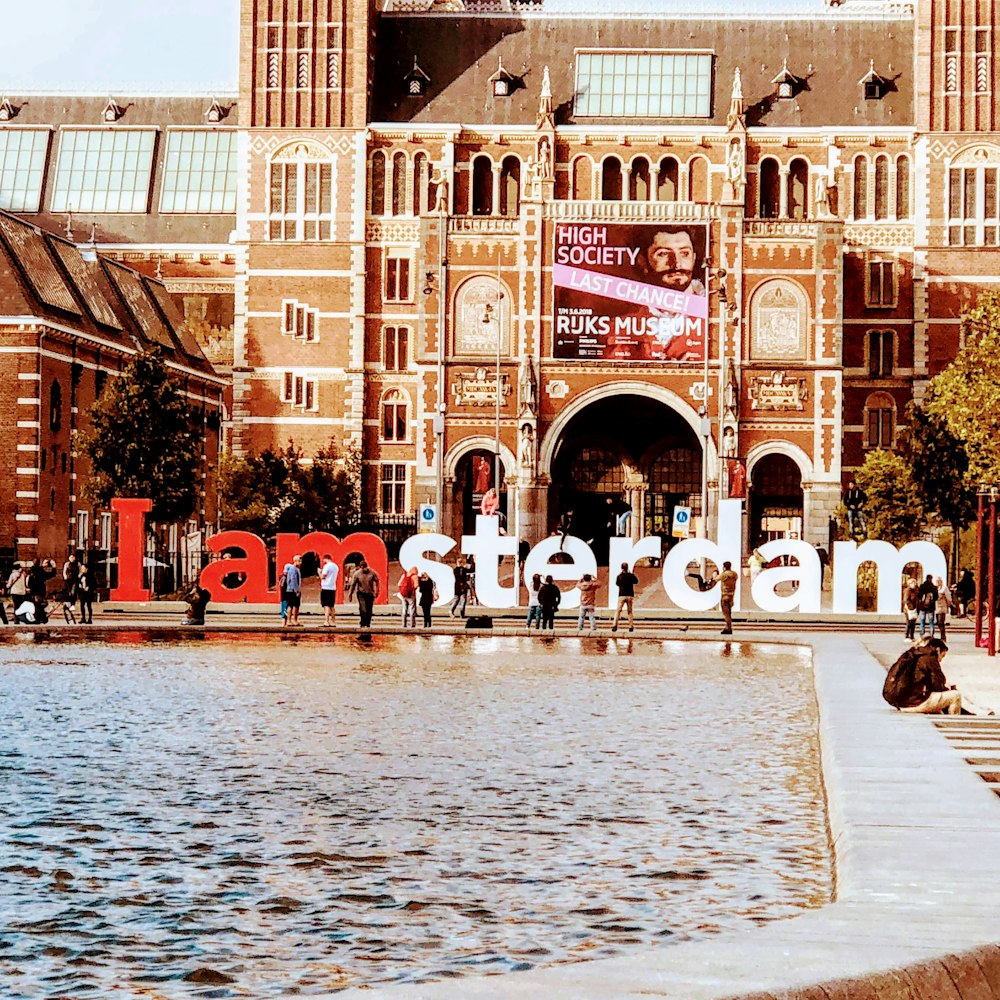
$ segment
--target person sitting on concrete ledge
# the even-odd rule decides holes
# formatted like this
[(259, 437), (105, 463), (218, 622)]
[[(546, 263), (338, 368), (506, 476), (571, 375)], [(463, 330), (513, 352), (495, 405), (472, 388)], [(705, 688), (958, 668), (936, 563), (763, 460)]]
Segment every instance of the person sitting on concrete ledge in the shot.
[(207, 590), (196, 584), (187, 596), (186, 616), (182, 625), (204, 625), (207, 606), (211, 595)]
[(960, 693), (948, 684), (941, 668), (941, 662), (949, 647), (939, 638), (929, 638), (904, 652), (889, 669), (883, 689), (883, 699), (901, 712), (911, 714), (940, 714), (957, 715), (962, 713), (962, 699)]

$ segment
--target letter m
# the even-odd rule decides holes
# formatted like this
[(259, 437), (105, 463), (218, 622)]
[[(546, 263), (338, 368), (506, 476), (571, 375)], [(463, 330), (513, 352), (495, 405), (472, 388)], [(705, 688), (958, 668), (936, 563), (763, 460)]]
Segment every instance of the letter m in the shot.
[(877, 614), (895, 615), (901, 612), (903, 574), (907, 564), (918, 563), (924, 576), (928, 573), (945, 579), (947, 575), (947, 564), (941, 549), (932, 543), (921, 541), (910, 542), (898, 550), (888, 542), (880, 540), (867, 540), (859, 546), (854, 542), (835, 542), (834, 549), (833, 612), (841, 614), (855, 614), (857, 610), (858, 570), (864, 562), (875, 564), (878, 594)]
[(365, 532), (353, 533), (341, 540), (326, 532), (311, 532), (303, 536), (290, 533), (279, 533), (276, 537), (276, 572), (280, 575), (283, 568), (294, 556), (314, 552), (321, 557), (328, 553), (341, 570), (337, 583), (337, 600), (339, 604), (344, 601), (345, 582), (343, 568), (344, 557), (354, 553), (359, 553), (379, 576), (381, 581), (380, 592), (376, 604), (388, 604), (388, 556), (385, 544), (376, 534)]

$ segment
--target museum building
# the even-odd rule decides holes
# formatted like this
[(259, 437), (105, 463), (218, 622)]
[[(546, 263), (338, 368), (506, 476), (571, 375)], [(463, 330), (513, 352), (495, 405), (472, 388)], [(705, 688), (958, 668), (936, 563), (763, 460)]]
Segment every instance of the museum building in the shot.
[(231, 380), (225, 423), (227, 442), (237, 454), (285, 444), (362, 450), (365, 509), (387, 524), (431, 503), (446, 534), (470, 531), (485, 492), (495, 487), (511, 532), (534, 543), (572, 509), (576, 535), (601, 537), (613, 509), (631, 534), (669, 534), (675, 510), (686, 507), (711, 530), (720, 498), (745, 496), (748, 542), (786, 535), (826, 543), (844, 481), (870, 448), (894, 448), (909, 403), (960, 348), (960, 313), (997, 275), (996, 13), (986, 0), (846, 1), (804, 14), (576, 13), (567, 4), (399, 0), (377, 6), (324, 0), (242, 0), (239, 97), (97, 99), (7, 95), (0, 106), (0, 205), (163, 279), (207, 354)]

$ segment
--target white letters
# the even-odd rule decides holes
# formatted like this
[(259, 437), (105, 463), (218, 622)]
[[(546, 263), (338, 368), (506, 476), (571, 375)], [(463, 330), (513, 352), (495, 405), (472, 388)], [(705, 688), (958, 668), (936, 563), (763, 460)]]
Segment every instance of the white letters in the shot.
[[(573, 563), (550, 563), (549, 559), (560, 549), (560, 538), (552, 535), (533, 547), (525, 563), (524, 572), (524, 580), (526, 587), (530, 587), (532, 575), (539, 572), (544, 582), (546, 575), (552, 575), (554, 582), (580, 580), (584, 573), (597, 574), (596, 560), (590, 546), (583, 540), (573, 536), (566, 536), (562, 550), (572, 558)], [(579, 589), (575, 587), (571, 590), (562, 593), (560, 608), (571, 609), (579, 607)]]
[[(906, 563), (920, 563), (924, 577), (928, 573), (935, 577), (947, 578), (947, 564), (941, 549), (932, 543), (916, 541), (908, 543), (898, 550), (888, 542), (877, 540), (867, 540), (858, 547), (855, 542), (835, 542), (834, 548), (833, 612), (852, 615), (857, 612), (857, 575), (859, 566), (868, 560), (876, 565), (878, 594), (877, 609), (878, 614), (900, 614), (902, 594), (901, 580)], [(917, 580), (922, 583), (923, 575)]]
[(402, 569), (407, 570), (415, 566), (419, 573), (426, 573), (435, 583), (439, 597), (435, 607), (450, 604), (454, 596), (454, 573), (447, 564), (425, 558), (424, 553), (431, 552), (444, 557), (455, 547), (455, 541), (446, 535), (435, 533), (422, 533), (408, 539), (400, 546), (399, 559)]
[(487, 607), (500, 608), (517, 607), (518, 591), (516, 576), (513, 587), (501, 587), (499, 583), (499, 558), (509, 555), (517, 558), (517, 538), (499, 535), (499, 517), (477, 515), (475, 535), (462, 535), (462, 553), (474, 555), (476, 565), (476, 591), (480, 604)]
[[(779, 566), (761, 571), (752, 585), (751, 591), (753, 599), (760, 610), (771, 612), (789, 612), (797, 609), (805, 613), (815, 614), (821, 611), (821, 566), (818, 554), (812, 546), (802, 540), (776, 540), (760, 546), (759, 551), (766, 562), (785, 555), (797, 560), (799, 565)], [(774, 591), (779, 583), (797, 581), (799, 586), (788, 596), (780, 596)]]
[(622, 563), (627, 563), (629, 570), (634, 571), (635, 563), (642, 558), (660, 559), (662, 554), (662, 539), (658, 536), (647, 536), (634, 543), (629, 539), (616, 537), (610, 539), (609, 547), (608, 584), (608, 610), (616, 610), (619, 593), (616, 581)]
[(698, 591), (689, 586), (686, 579), (687, 565), (702, 558), (713, 561), (721, 572), (723, 562), (729, 561), (737, 572), (738, 578), (733, 607), (735, 611), (740, 609), (740, 587), (742, 508), (742, 500), (724, 500), (720, 502), (718, 544), (704, 538), (688, 539), (675, 545), (668, 553), (664, 560), (662, 574), (663, 585), (670, 600), (680, 608), (693, 611), (705, 611), (717, 606), (720, 599), (720, 590), (718, 584), (706, 591)]

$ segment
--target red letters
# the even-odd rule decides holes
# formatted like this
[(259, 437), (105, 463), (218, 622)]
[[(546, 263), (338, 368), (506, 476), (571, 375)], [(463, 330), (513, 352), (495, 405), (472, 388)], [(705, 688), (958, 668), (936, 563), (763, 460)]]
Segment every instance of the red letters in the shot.
[(343, 558), (352, 553), (360, 553), (367, 563), (379, 576), (381, 585), (376, 604), (388, 604), (388, 558), (386, 546), (378, 536), (366, 532), (350, 534), (342, 541), (327, 532), (312, 532), (304, 536), (292, 534), (278, 534), (276, 540), (276, 567), (279, 574), (286, 563), (290, 562), (295, 555), (314, 551), (321, 557), (328, 553), (341, 570), (337, 582), (337, 603), (343, 602), (345, 583), (343, 568)]
[(110, 601), (145, 602), (150, 599), (150, 591), (143, 586), (143, 565), (145, 553), (145, 517), (152, 507), (150, 499), (134, 499), (114, 498), (111, 502), (111, 509), (118, 514), (118, 585), (109, 594)]
[[(245, 600), (249, 603), (279, 603), (280, 596), (277, 590), (270, 590), (268, 586), (268, 559), (265, 545), (259, 536), (243, 531), (223, 531), (209, 538), (206, 546), (215, 554), (231, 548), (243, 550), (245, 556), (218, 560), (205, 567), (200, 576), (200, 585), (210, 592), (212, 601), (216, 603), (229, 604), (239, 603)], [(245, 574), (245, 580), (236, 588), (225, 587), (223, 579), (231, 573)]]

